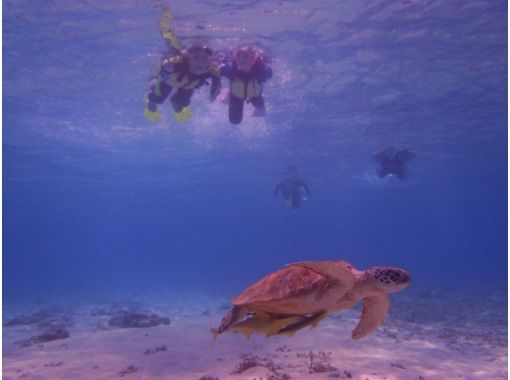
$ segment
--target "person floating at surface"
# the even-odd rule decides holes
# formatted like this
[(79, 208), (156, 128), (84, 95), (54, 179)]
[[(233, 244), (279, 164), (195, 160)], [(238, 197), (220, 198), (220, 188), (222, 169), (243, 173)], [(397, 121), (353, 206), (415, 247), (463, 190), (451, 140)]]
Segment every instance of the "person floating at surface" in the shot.
[(202, 45), (194, 45), (189, 48), (184, 49), (168, 25), (171, 18), (171, 13), (169, 9), (163, 12), (163, 17), (160, 23), (160, 31), (172, 50), (172, 54), (162, 60), (159, 71), (156, 77), (156, 81), (147, 97), (144, 117), (151, 121), (159, 121), (160, 117), (157, 108), (157, 104), (162, 104), (175, 88), (175, 91), (171, 98), (175, 119), (179, 121), (185, 121), (191, 117), (191, 113), (188, 107), (194, 90), (208, 83), (208, 79), (211, 79), (210, 100), (214, 101), (220, 90), (220, 77), (219, 68), (213, 64), (213, 52), (209, 47)]
[(405, 180), (409, 177), (406, 165), (408, 162), (416, 157), (416, 153), (413, 152), (406, 149), (400, 149), (398, 150), (393, 147), (389, 147), (381, 151), (377, 152), (373, 155), (374, 160), (378, 163), (376, 170), (378, 177), (383, 178), (387, 176), (395, 176), (402, 180)]
[(310, 195), (310, 191), (306, 183), (300, 179), (299, 179), (296, 171), (294, 165), (289, 168), (288, 176), (283, 180), (277, 184), (274, 191), (274, 195), (277, 196), (281, 193), (281, 196), (285, 201), (288, 206), (294, 209), (298, 209), (302, 201), (307, 200)]
[(262, 95), (263, 91), (263, 83), (272, 77), (273, 73), (271, 68), (265, 60), (261, 52), (254, 48), (249, 46), (244, 46), (235, 50), (233, 54), (232, 61), (225, 64), (221, 67), (221, 75), (227, 77), (230, 83), (229, 100), (229, 121), (233, 124), (240, 124), (243, 118), (243, 110), (245, 102), (251, 103), (255, 108), (253, 116), (257, 117), (261, 117), (266, 115), (265, 103)]

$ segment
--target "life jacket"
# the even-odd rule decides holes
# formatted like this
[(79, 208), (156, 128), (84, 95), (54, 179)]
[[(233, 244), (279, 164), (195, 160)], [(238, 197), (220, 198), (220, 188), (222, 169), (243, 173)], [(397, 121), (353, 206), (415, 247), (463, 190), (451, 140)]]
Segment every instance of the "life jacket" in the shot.
[(214, 72), (218, 69), (212, 69), (206, 73), (198, 75), (191, 72), (189, 70), (188, 64), (185, 58), (181, 55), (176, 55), (163, 60), (159, 74), (159, 79), (163, 81), (171, 87), (179, 89), (194, 89), (199, 87), (206, 83), (207, 79), (214, 75), (219, 77), (219, 73)]
[(259, 65), (263, 63), (257, 59), (257, 61), (252, 68), (252, 70), (248, 73), (238, 70), (234, 63), (234, 79), (230, 83), (230, 90), (231, 94), (237, 97), (248, 101), (253, 98), (260, 96), (263, 92), (263, 88), (261, 80), (257, 77), (256, 72), (258, 64)]

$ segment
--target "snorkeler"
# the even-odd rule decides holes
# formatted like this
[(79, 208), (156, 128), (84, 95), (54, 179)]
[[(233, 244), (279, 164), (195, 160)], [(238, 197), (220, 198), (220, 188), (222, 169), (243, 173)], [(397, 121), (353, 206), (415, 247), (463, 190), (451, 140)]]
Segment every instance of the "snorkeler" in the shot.
[(274, 195), (277, 196), (281, 193), (281, 196), (285, 201), (288, 206), (294, 209), (298, 209), (300, 207), (301, 201), (307, 200), (310, 195), (309, 189), (305, 182), (298, 178), (296, 170), (294, 166), (290, 166), (289, 169), (287, 178), (286, 178), (277, 184), (274, 191)]
[(201, 45), (194, 45), (185, 50), (168, 25), (171, 18), (171, 13), (169, 9), (163, 12), (163, 17), (160, 23), (160, 29), (162, 34), (172, 51), (170, 55), (163, 59), (156, 77), (156, 81), (147, 97), (144, 117), (151, 121), (159, 121), (160, 116), (156, 105), (162, 104), (175, 88), (175, 93), (170, 97), (174, 112), (174, 116), (177, 121), (184, 121), (192, 117), (188, 107), (194, 90), (208, 83), (208, 79), (212, 79), (209, 98), (213, 102), (220, 91), (220, 77), (219, 70), (213, 63), (213, 52), (209, 47)]
[(395, 176), (402, 180), (406, 180), (408, 177), (408, 173), (406, 163), (415, 158), (417, 154), (406, 149), (401, 149), (397, 150), (393, 147), (389, 147), (384, 150), (377, 152), (373, 155), (374, 159), (378, 164), (376, 169), (377, 175), (381, 178), (388, 176)]
[(232, 61), (225, 64), (221, 67), (221, 74), (229, 79), (230, 84), (229, 99), (229, 121), (233, 124), (240, 124), (243, 118), (243, 110), (245, 102), (252, 104), (255, 108), (253, 116), (258, 117), (266, 116), (266, 111), (264, 99), (262, 95), (263, 91), (263, 83), (272, 77), (273, 73), (261, 52), (252, 47), (245, 46), (239, 48), (234, 51)]

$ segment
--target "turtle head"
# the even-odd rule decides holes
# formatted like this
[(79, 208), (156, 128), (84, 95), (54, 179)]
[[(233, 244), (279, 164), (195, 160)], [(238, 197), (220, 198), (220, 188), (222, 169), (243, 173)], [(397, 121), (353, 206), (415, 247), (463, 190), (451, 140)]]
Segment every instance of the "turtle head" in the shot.
[(410, 275), (405, 271), (399, 268), (389, 267), (375, 267), (368, 270), (367, 271), (370, 276), (378, 289), (383, 291), (386, 293), (392, 293), (397, 292), (403, 289), (409, 285), (411, 281)]

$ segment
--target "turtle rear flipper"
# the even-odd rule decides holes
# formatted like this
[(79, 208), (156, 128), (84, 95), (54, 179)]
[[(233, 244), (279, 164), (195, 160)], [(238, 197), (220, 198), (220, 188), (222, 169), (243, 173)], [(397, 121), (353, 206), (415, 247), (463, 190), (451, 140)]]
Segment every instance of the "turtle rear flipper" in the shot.
[(230, 326), (239, 321), (245, 316), (246, 312), (247, 311), (241, 310), (243, 309), (238, 306), (233, 306), (232, 308), (223, 318), (218, 329), (214, 329), (213, 335), (217, 335), (222, 333), (229, 329)]
[(360, 320), (352, 333), (352, 339), (358, 339), (363, 338), (375, 330), (384, 320), (387, 314), (389, 307), (389, 297), (385, 295), (376, 295), (378, 296), (373, 296), (363, 299), (363, 306)]

